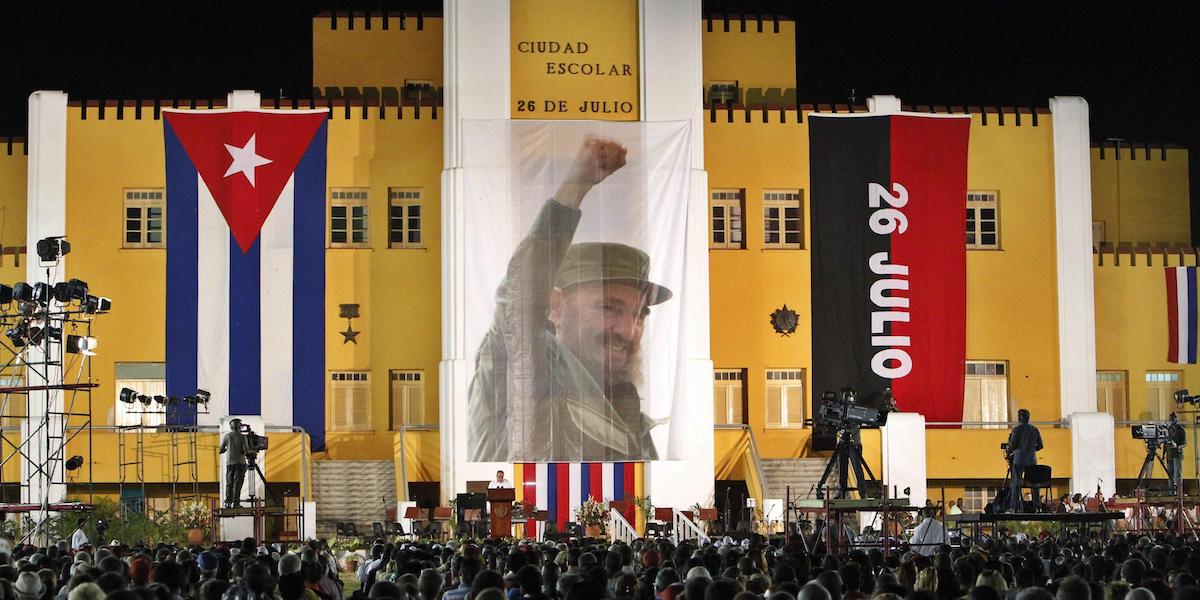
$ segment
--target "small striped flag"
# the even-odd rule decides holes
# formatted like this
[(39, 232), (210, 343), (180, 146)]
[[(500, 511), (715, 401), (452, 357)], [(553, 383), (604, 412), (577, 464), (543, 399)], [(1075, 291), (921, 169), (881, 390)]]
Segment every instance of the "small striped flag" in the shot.
[[(514, 484), (518, 501), (535, 502), (538, 509), (548, 511), (549, 515), (548, 522), (554, 523), (558, 531), (564, 531), (567, 524), (576, 519), (576, 509), (589, 497), (606, 502), (617, 500), (632, 500), (636, 497), (644, 496), (644, 463), (616, 462), (608, 463), (514, 463)], [(636, 528), (636, 510), (631, 504), (622, 514)], [(532, 531), (536, 524), (531, 520), (527, 526), (527, 531)]]
[(1197, 364), (1197, 276), (1196, 267), (1169, 267), (1165, 269), (1166, 277), (1168, 320), (1168, 362), (1186, 364)]

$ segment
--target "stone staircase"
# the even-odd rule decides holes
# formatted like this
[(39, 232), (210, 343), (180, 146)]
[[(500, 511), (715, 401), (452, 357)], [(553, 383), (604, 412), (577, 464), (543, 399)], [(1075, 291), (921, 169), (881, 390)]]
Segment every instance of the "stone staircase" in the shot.
[(395, 508), (397, 503), (394, 462), (390, 460), (370, 461), (323, 460), (313, 462), (313, 493), (317, 508), (317, 537), (328, 538), (335, 534), (337, 521), (354, 522), (360, 534), (371, 536), (373, 522), (385, 522), (386, 510)]
[[(809, 490), (819, 481), (829, 459), (819, 457), (811, 458), (775, 459), (761, 459), (765, 479), (764, 489), (765, 499), (784, 499), (787, 486), (791, 487), (792, 500), (809, 497)], [(826, 484), (837, 483), (837, 474), (835, 468)], [(810, 497), (816, 498), (815, 493)]]

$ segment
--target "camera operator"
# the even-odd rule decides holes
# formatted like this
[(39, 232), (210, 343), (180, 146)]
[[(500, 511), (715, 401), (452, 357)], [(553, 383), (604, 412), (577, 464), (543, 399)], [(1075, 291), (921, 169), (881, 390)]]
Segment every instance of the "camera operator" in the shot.
[(246, 471), (248, 467), (247, 462), (247, 456), (249, 452), (249, 444), (246, 435), (242, 432), (240, 419), (235, 418), (229, 421), (230, 431), (225, 434), (220, 445), (219, 454), (229, 452), (226, 464), (226, 486), (224, 502), (224, 508), (240, 508), (240, 497)]
[(1171, 412), (1169, 419), (1165, 454), (1168, 479), (1171, 483), (1171, 495), (1178, 494), (1182, 481), (1182, 468), (1183, 448), (1186, 444), (1186, 434), (1183, 426), (1179, 423), (1177, 413)]
[[(1010, 433), (1007, 450), (1011, 465), (1012, 473), (1010, 487), (1010, 508), (1012, 512), (1023, 512), (1021, 487), (1023, 482), (1026, 469), (1037, 464), (1036, 452), (1044, 448), (1040, 433), (1036, 427), (1030, 424), (1030, 412), (1025, 409), (1020, 409), (1017, 414), (1019, 423)], [(1032, 490), (1032, 499), (1035, 505), (1040, 505), (1038, 487), (1034, 486)]]

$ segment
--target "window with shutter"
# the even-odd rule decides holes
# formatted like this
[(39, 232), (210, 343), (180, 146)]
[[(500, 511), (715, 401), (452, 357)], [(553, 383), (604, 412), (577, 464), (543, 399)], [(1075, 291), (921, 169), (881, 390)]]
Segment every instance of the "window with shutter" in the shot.
[(1146, 402), (1143, 409), (1140, 413), (1138, 420), (1166, 420), (1174, 408), (1173, 394), (1176, 390), (1184, 388), (1182, 375), (1182, 371), (1147, 371), (1145, 376), (1146, 394)]
[(1008, 394), (1008, 374), (1007, 361), (967, 361), (966, 366), (963, 412), (962, 422), (976, 423), (963, 428), (984, 428), (988, 429), (1005, 428), (1009, 417)]
[(391, 386), (390, 390), (391, 398), (391, 404), (390, 426), (391, 430), (399, 430), (402, 426), (421, 425), (425, 424), (424, 411), (424, 382), (423, 371), (415, 370), (394, 370), (390, 372)]
[(804, 371), (800, 369), (768, 370), (766, 374), (766, 428), (798, 428), (803, 426), (805, 409), (804, 398)]
[(355, 372), (339, 371), (330, 373), (330, 399), (329, 424), (331, 430), (361, 431), (371, 429), (370, 378), (368, 372)]
[(743, 388), (744, 370), (738, 369), (723, 369), (714, 371), (714, 424), (745, 424), (743, 410), (744, 386)]
[(1111, 414), (1116, 421), (1123, 421), (1127, 419), (1128, 410), (1127, 377), (1125, 371), (1097, 371), (1097, 411)]

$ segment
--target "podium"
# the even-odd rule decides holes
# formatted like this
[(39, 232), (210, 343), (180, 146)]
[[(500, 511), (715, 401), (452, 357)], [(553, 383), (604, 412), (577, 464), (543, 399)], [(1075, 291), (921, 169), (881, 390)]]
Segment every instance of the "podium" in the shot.
[(515, 499), (515, 490), (511, 488), (496, 488), (487, 490), (487, 500), (491, 505), (490, 514), (491, 536), (495, 538), (511, 537), (512, 527), (512, 505)]

